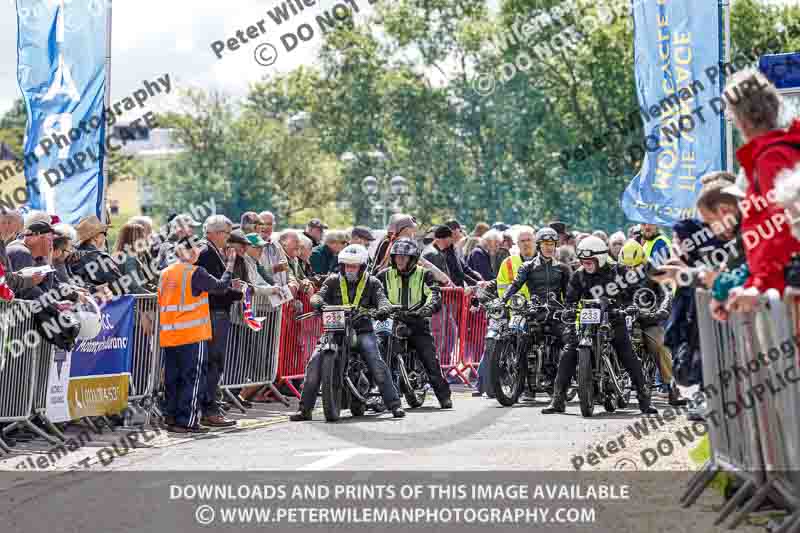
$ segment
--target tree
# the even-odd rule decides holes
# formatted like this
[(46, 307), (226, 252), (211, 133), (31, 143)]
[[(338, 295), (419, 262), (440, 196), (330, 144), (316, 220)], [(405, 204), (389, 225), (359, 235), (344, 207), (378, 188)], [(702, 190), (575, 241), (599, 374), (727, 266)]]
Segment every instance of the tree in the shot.
[(213, 197), (219, 211), (234, 218), (249, 210), (271, 210), (282, 220), (301, 212), (308, 207), (329, 203), (338, 188), (336, 162), (320, 152), (312, 135), (291, 135), (283, 121), (272, 118), (266, 119), (248, 108), (239, 109), (226, 95), (193, 90), (185, 93), (183, 112), (174, 115), (171, 120), (177, 142), (187, 150), (171, 160), (146, 164), (144, 172), (153, 182), (160, 198), (158, 211), (173, 211), (206, 202)]
[(4, 143), (9, 146), (13, 153), (19, 157), (23, 156), (23, 144), (27, 122), (27, 111), (23, 99), (19, 98), (14, 101), (12, 108), (4, 114), (0, 120), (0, 143)]

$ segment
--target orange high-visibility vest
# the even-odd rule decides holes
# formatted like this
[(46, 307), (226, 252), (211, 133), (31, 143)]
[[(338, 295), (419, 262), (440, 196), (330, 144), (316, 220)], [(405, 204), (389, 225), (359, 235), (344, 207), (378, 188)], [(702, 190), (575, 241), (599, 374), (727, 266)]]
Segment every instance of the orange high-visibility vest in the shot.
[(158, 299), (160, 310), (160, 347), (167, 347), (180, 346), (212, 339), (212, 332), (207, 291), (196, 297), (192, 295), (191, 284), (191, 278), (197, 267), (186, 263), (176, 263), (166, 268), (160, 275), (158, 294)]

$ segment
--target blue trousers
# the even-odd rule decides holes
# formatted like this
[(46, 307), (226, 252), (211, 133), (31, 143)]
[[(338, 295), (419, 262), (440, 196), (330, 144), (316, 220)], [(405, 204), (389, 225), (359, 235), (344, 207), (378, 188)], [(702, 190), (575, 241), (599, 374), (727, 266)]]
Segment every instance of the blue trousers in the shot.
[(224, 311), (211, 311), (212, 338), (208, 343), (207, 369), (205, 395), (203, 406), (204, 416), (213, 416), (221, 414), (217, 403), (217, 391), (223, 373), (229, 333), (231, 327), (229, 313)]
[(181, 346), (164, 348), (165, 381), (166, 395), (166, 415), (174, 417), (177, 425), (187, 427), (196, 427), (199, 423), (199, 414), (205, 394), (207, 355), (208, 350), (206, 342), (200, 342)]
[[(388, 368), (386, 364), (380, 355), (375, 334), (370, 332), (357, 335), (359, 351), (364, 357), (375, 382), (380, 390), (384, 403), (389, 410), (400, 407), (401, 403), (398, 392), (395, 387)], [(303, 409), (309, 410), (313, 409), (316, 402), (317, 394), (320, 387), (322, 362), (321, 352), (318, 348), (312, 355), (307, 364), (301, 397), (301, 405)]]

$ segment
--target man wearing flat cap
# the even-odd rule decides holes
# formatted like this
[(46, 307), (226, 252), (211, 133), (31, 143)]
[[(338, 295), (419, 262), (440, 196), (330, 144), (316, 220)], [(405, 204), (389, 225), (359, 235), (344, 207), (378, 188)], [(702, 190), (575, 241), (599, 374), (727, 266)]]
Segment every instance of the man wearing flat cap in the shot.
[(303, 234), (312, 241), (313, 245), (312, 248), (318, 246), (322, 242), (324, 231), (328, 229), (328, 226), (323, 223), (320, 219), (314, 218), (309, 221)]
[[(8, 245), (7, 252), (10, 270), (19, 271), (26, 268), (46, 265), (48, 257), (52, 248), (52, 237), (53, 229), (48, 222), (32, 219), (27, 222), (20, 238)], [(21, 299), (36, 299), (45, 291), (49, 290), (52, 286), (53, 279), (52, 275), (42, 276), (44, 278), (36, 287), (32, 284), (17, 289), (16, 296)]]
[(418, 228), (416, 220), (413, 216), (406, 214), (394, 214), (390, 220), (385, 238), (380, 242), (376, 249), (373, 266), (371, 268), (371, 273), (375, 274), (378, 270), (389, 267), (390, 259), (388, 252), (391, 246), (397, 239), (406, 237), (416, 241), (416, 233)]

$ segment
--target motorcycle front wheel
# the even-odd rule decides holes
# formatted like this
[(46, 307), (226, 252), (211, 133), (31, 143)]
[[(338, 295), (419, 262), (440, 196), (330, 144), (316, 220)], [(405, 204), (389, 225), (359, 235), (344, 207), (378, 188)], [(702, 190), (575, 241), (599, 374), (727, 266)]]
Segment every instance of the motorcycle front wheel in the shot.
[(525, 385), (527, 370), (526, 357), (518, 357), (516, 338), (500, 342), (499, 349), (491, 356), (492, 374), (494, 382), (495, 395), (499, 403), (506, 407), (514, 405), (523, 391)]
[(340, 418), (344, 396), (343, 391), (344, 384), (340, 378), (340, 371), (337, 364), (337, 356), (333, 353), (324, 353), (320, 355), (323, 359), (322, 368), (322, 398), (324, 415), (327, 422), (337, 422)]
[(578, 393), (581, 413), (583, 417), (592, 417), (594, 410), (594, 390), (592, 356), (590, 349), (586, 347), (578, 347)]
[(425, 378), (424, 369), (417, 357), (408, 355), (409, 361), (405, 360), (402, 355), (398, 354), (397, 359), (399, 370), (399, 387), (405, 398), (409, 408), (417, 408), (423, 405), (426, 397)]

